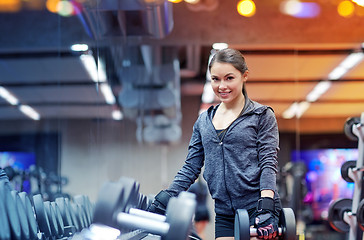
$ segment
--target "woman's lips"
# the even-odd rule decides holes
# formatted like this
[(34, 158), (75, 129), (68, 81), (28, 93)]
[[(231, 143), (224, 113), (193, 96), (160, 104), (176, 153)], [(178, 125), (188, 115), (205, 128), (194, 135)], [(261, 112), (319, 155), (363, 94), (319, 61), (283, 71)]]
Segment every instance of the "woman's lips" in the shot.
[(222, 97), (226, 97), (231, 93), (229, 92), (219, 92), (220, 96)]

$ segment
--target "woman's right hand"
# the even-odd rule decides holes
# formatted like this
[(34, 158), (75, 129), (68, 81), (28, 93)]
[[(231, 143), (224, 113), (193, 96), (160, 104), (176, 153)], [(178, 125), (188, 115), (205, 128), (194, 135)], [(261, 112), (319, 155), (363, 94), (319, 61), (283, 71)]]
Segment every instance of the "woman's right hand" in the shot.
[(164, 215), (166, 214), (166, 210), (169, 200), (172, 196), (167, 192), (164, 190), (162, 190), (156, 195), (154, 199), (150, 205), (147, 209), (147, 211), (158, 214)]

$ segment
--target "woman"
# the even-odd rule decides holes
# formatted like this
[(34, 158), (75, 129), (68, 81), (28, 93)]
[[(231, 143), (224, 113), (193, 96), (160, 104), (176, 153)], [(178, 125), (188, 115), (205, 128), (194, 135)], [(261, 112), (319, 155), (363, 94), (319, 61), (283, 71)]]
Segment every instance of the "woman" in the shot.
[(217, 52), (213, 57), (208, 67), (211, 75), (211, 84), (214, 92), (222, 103), (211, 107), (200, 115), (194, 125), (188, 153), (184, 166), (177, 174), (169, 188), (160, 192), (150, 207), (150, 211), (163, 213), (170, 197), (178, 195), (180, 191), (185, 191), (196, 180), (204, 164), (205, 168), (203, 175), (208, 185), (209, 191), (215, 203), (215, 239), (220, 240), (234, 239), (234, 216), (237, 209), (247, 209), (250, 217), (250, 224), (258, 229), (259, 238), (270, 239), (277, 236), (279, 213), (281, 208), (278, 194), (276, 188), (276, 177), (278, 164), (277, 159), (279, 140), (277, 123), (273, 110), (248, 98), (245, 85), (249, 72), (244, 57), (239, 51), (232, 49), (225, 49)]

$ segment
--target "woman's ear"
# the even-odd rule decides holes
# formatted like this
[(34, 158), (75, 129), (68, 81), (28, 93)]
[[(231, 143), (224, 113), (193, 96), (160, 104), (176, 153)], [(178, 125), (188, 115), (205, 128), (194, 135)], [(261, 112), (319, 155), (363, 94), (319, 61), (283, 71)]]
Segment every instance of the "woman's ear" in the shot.
[(248, 78), (249, 72), (250, 71), (246, 70), (243, 75), (244, 80), (245, 82)]

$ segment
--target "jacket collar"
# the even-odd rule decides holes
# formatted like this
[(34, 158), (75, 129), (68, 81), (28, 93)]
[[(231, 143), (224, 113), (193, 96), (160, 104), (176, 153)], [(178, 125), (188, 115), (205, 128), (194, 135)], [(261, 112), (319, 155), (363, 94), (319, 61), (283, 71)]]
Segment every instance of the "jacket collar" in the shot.
[[(257, 102), (250, 99), (247, 95), (248, 94), (244, 94), (245, 98), (245, 104), (243, 114), (242, 112), (241, 116), (253, 113), (259, 114), (261, 113), (267, 109), (267, 106), (261, 104)], [(212, 119), (217, 109), (220, 105), (220, 102), (219, 104), (210, 106), (208, 110), (207, 111), (208, 116)]]

